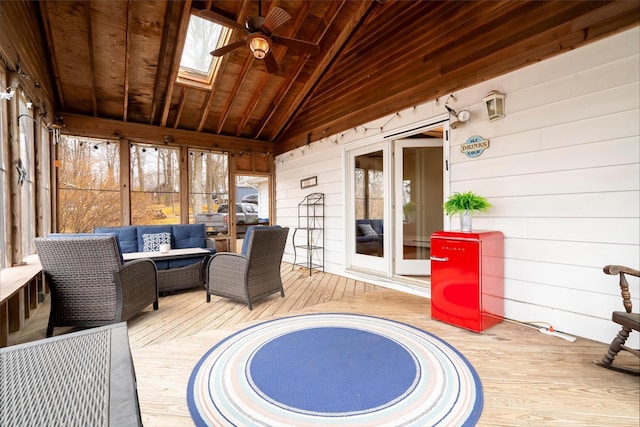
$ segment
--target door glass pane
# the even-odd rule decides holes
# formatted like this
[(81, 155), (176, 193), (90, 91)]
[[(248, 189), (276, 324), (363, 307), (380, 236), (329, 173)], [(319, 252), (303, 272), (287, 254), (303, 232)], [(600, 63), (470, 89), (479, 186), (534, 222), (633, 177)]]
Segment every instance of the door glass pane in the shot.
[(383, 150), (356, 156), (355, 159), (354, 179), (355, 209), (355, 231), (356, 253), (380, 257), (384, 257), (384, 233), (383, 229), (384, 217), (384, 185)]
[(430, 256), (430, 235), (442, 227), (442, 187), (441, 183), (442, 169), (441, 163), (442, 147), (405, 147), (402, 151), (403, 160), (402, 183), (402, 223), (403, 243), (402, 258), (406, 260), (428, 260)]

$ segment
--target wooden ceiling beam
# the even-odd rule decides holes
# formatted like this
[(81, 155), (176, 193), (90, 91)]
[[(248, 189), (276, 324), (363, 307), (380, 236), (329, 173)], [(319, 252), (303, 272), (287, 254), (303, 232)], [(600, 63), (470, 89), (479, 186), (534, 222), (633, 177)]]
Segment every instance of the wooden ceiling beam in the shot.
[[(203, 130), (210, 112), (212, 104), (215, 98), (215, 92), (212, 88), (208, 93), (202, 106), (200, 116), (196, 130), (201, 131)], [(219, 67), (218, 71), (214, 77), (214, 81), (211, 87), (217, 87), (218, 84), (226, 67), (229, 56), (227, 55), (221, 58), (223, 62)], [(243, 0), (240, 8), (240, 12), (236, 20), (237, 22), (241, 22), (247, 16), (248, 12), (249, 0)], [(222, 117), (218, 127), (221, 128), (224, 124), (226, 117)], [(211, 7), (211, 3), (207, 2), (205, 6), (209, 10)], [(237, 37), (238, 30), (231, 29), (236, 33), (233, 35)], [(226, 111), (228, 115), (228, 107)], [(238, 41), (241, 38), (237, 38)]]
[(216, 135), (200, 132), (129, 122), (65, 113), (56, 113), (64, 117), (64, 128), (63, 133), (80, 136), (109, 139), (124, 138), (130, 141), (161, 145), (167, 140), (172, 145), (184, 146), (231, 152), (243, 152), (274, 153), (274, 144), (267, 141), (228, 136)]
[[(181, 60), (179, 53), (182, 52), (186, 38), (186, 31), (190, 18), (191, 0), (186, 0), (182, 2), (182, 13), (180, 23), (178, 30), (179, 35), (177, 39), (170, 72), (165, 91), (164, 101), (160, 123), (161, 126), (166, 126), (170, 110), (174, 90)], [(173, 124), (177, 127), (177, 122)]]
[(65, 109), (65, 102), (61, 84), (59, 70), (58, 70), (55, 47), (51, 30), (50, 21), (48, 15), (48, 3), (41, 0), (38, 4), (40, 9), (46, 42), (50, 60), (49, 63), (53, 77), (53, 82), (56, 88), (54, 92), (58, 103), (61, 109)]
[(92, 22), (91, 11), (92, 9), (90, 1), (86, 1), (84, 10), (85, 12), (85, 18), (87, 29), (87, 38), (89, 57), (89, 63), (91, 86), (91, 98), (94, 117), (98, 117), (98, 107), (96, 90), (97, 90), (95, 70), (94, 49), (93, 37)]
[(226, 101), (222, 110), (223, 112), (220, 118), (218, 125), (216, 129), (216, 133), (221, 134), (225, 123), (230, 114), (232, 105), (233, 105), (236, 98), (241, 87), (247, 78), (250, 69), (254, 59), (253, 55), (248, 55), (245, 60), (241, 70), (238, 74), (234, 84)]
[[(325, 68), (329, 65), (340, 51), (341, 47), (350, 36), (372, 5), (373, 1), (367, 1), (357, 2), (357, 6), (350, 18), (349, 23), (342, 28), (336, 30), (340, 31), (339, 35), (331, 47), (322, 48), (325, 53), (317, 66), (303, 86), (297, 93), (292, 101), (287, 103), (286, 107), (279, 115), (280, 120), (274, 127), (273, 135), (276, 135), (272, 139), (277, 140), (287, 129), (296, 118), (295, 113), (312, 90), (324, 72)], [(322, 39), (319, 43), (322, 44)]]
[[(291, 69), (293, 70), (283, 81), (278, 90), (273, 98), (267, 111), (263, 113), (262, 118), (252, 134), (257, 138), (260, 137), (278, 109), (289, 92), (297, 81), (299, 76), (304, 70), (305, 63), (311, 58), (311, 54), (302, 55)], [(321, 41), (324, 35), (334, 22), (339, 12), (344, 5), (344, 1), (340, 3), (336, 1), (331, 3), (331, 7), (324, 16), (324, 25), (318, 28), (317, 32), (312, 39)]]
[[(232, 105), (233, 105), (244, 82), (247, 80), (250, 69), (254, 59), (253, 55), (249, 54), (246, 58), (241, 70), (237, 75), (236, 80), (222, 109), (222, 113), (217, 128), (217, 133), (221, 135), (225, 123), (230, 114)], [(248, 1), (242, 11), (241, 15), (247, 15)]]
[[(236, 126), (235, 135), (240, 136), (250, 118), (254, 113), (259, 102), (264, 93), (264, 89), (269, 81), (275, 81), (270, 73), (265, 73), (253, 93), (245, 110), (243, 115)], [(311, 4), (310, 2), (304, 2), (296, 12), (293, 24), (288, 24), (286, 32), (281, 36), (288, 37), (294, 37), (297, 33), (305, 19), (309, 11)], [(299, 59), (293, 68), (290, 68), (282, 80), (285, 82), (294, 82), (294, 76), (301, 72), (302, 65)], [(283, 46), (277, 47), (278, 55), (275, 54), (276, 49), (274, 49), (274, 55), (277, 63), (281, 64), (284, 57), (290, 50)], [(276, 7), (277, 3), (273, 2), (271, 7)], [(309, 56), (301, 54), (301, 59)]]
[(129, 79), (131, 39), (132, 19), (131, 15), (132, 13), (132, 8), (129, 0), (127, 1), (126, 26), (127, 30), (125, 36), (125, 46), (124, 65), (123, 88), (123, 109), (122, 120), (126, 122), (128, 118), (129, 92)]
[(178, 125), (184, 108), (185, 98), (187, 90), (185, 87), (180, 87), (180, 93), (177, 110), (176, 111), (173, 126), (173, 128), (177, 128)]
[(162, 82), (170, 75), (175, 56), (177, 55), (177, 50), (175, 47), (179, 38), (178, 29), (184, 10), (179, 2), (172, 1), (168, 3), (166, 11), (160, 50), (154, 84), (153, 93), (148, 123), (153, 125), (156, 121), (156, 116), (159, 109), (159, 104), (162, 99)]

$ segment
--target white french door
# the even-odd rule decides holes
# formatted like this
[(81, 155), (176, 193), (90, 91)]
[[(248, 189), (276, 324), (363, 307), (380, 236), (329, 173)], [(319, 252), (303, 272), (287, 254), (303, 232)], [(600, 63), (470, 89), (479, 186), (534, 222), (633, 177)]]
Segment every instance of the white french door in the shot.
[(444, 213), (442, 207), (444, 192), (444, 182), (448, 180), (448, 171), (444, 168), (448, 150), (448, 122), (444, 120), (435, 120), (401, 134), (396, 134), (394, 139), (381, 137), (379, 141), (363, 142), (352, 148), (345, 148), (345, 187), (346, 267), (355, 270), (363, 270), (388, 277), (405, 275), (418, 276), (430, 276), (430, 237), (433, 232), (444, 229)]
[(433, 232), (443, 228), (443, 138), (419, 138), (417, 139), (404, 139), (394, 141), (394, 200), (395, 204), (394, 225), (394, 273), (398, 275), (430, 275), (430, 237)]
[(351, 204), (347, 217), (347, 228), (349, 236), (349, 263), (351, 267), (388, 274), (389, 266), (389, 249), (388, 242), (389, 236), (386, 230), (390, 223), (389, 218), (389, 182), (388, 174), (390, 169), (389, 160), (389, 146), (387, 141), (368, 145), (367, 147), (353, 150), (348, 153), (347, 174), (346, 178), (351, 196)]

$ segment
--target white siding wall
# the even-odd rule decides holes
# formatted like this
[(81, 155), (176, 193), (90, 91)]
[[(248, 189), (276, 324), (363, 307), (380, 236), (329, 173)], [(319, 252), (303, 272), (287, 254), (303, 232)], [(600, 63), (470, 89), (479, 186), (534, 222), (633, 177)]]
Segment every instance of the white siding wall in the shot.
[[(637, 28), (455, 93), (456, 101), (449, 104), (457, 110), (468, 108), (473, 115), (469, 123), (451, 131), (451, 192), (472, 190), (489, 198), (494, 207), (489, 214), (474, 217), (474, 228), (501, 230), (505, 235), (505, 316), (515, 320), (549, 322), (558, 330), (608, 343), (618, 330), (610, 319), (611, 311), (622, 309), (616, 278), (601, 272), (605, 264), (621, 264), (640, 269), (640, 32)], [(327, 215), (327, 270), (340, 275), (344, 268), (343, 197), (341, 144), (369, 138), (360, 132), (350, 132), (345, 136), (335, 136), (312, 144), (303, 151), (299, 148), (276, 159), (277, 218), (280, 224), (296, 226), (296, 204), (311, 190), (326, 193)], [(364, 127), (370, 128), (389, 123), (385, 131), (441, 114), (445, 109), (441, 99), (401, 113), (395, 121), (389, 117)], [(491, 89), (506, 93), (506, 118), (493, 122), (488, 121), (482, 99)], [(460, 147), (471, 135), (479, 135), (490, 140), (490, 146), (479, 158), (471, 159), (460, 153)], [(319, 187), (299, 189), (300, 178), (318, 175)], [(632, 279), (634, 307), (640, 307), (638, 281)], [(637, 333), (631, 345), (638, 345)]]

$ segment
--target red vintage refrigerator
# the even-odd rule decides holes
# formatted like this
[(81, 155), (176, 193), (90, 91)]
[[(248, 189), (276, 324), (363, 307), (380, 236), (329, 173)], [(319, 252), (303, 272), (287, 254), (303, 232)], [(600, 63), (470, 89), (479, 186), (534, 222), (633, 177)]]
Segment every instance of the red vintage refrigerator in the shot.
[(458, 232), (437, 231), (431, 235), (431, 317), (478, 333), (502, 321), (504, 317), (504, 235), (498, 231)]

